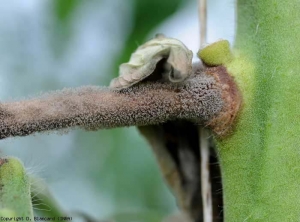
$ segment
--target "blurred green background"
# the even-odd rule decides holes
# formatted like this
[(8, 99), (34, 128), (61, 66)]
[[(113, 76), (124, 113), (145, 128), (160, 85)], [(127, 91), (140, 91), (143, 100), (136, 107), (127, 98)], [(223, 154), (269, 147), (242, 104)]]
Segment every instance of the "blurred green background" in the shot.
[[(28, 0), (24, 1), (12, 0), (0, 3), (0, 91), (1, 101), (20, 100), (46, 91), (85, 85), (108, 85), (111, 79), (118, 75), (118, 67), (120, 63), (128, 61), (130, 55), (138, 46), (151, 38), (158, 32), (180, 39), (195, 53), (199, 48), (199, 29), (196, 0), (92, 0), (88, 1), (70, 0)], [(149, 147), (134, 127), (120, 129), (106, 130), (95, 132), (85, 132), (81, 130), (75, 130), (63, 135), (59, 132), (55, 134), (39, 134), (23, 138), (13, 138), (0, 141), (1, 155), (9, 155), (19, 157), (24, 163), (29, 172), (44, 179), (55, 197), (62, 207), (69, 211), (81, 211), (97, 218), (112, 218), (118, 216), (123, 221), (158, 221), (177, 210), (175, 201), (162, 179), (157, 165)], [(208, 5), (208, 41), (212, 42), (220, 38), (225, 38), (232, 42), (234, 35), (234, 0), (216, 1), (211, 0)]]

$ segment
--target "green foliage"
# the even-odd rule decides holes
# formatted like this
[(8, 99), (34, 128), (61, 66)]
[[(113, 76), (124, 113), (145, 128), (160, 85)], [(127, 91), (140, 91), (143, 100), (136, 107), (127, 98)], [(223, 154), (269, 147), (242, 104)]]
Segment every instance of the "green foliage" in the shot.
[(52, 41), (54, 53), (55, 53), (57, 57), (60, 57), (63, 53), (64, 51), (67, 47), (71, 37), (72, 37), (72, 16), (74, 15), (74, 11), (80, 6), (81, 2), (78, 0), (56, 0), (52, 2), (53, 6), (52, 8), (54, 19), (55, 17), (56, 21), (54, 24), (53, 29), (54, 32), (49, 33), (54, 35)]
[(62, 22), (66, 22), (69, 20), (70, 20), (72, 13), (76, 8), (80, 2), (79, 0), (66, 0), (62, 1), (58, 0), (54, 0), (54, 15)]
[(31, 199), (30, 188), (30, 182), (22, 164), (18, 159), (14, 158), (2, 158), (0, 161), (0, 215), (8, 216), (12, 215), (16, 215), (19, 217), (28, 217), (33, 219), (33, 215)]
[(224, 207), (226, 221), (270, 221), (274, 222), (289, 221), (299, 221), (300, 215), (300, 192), (299, 188), (300, 180), (300, 154), (299, 149), (300, 139), (299, 135), (300, 125), (299, 117), (300, 109), (299, 103), (300, 87), (300, 67), (299, 58), (300, 44), (299, 40), (300, 28), (300, 3), (296, 1), (285, 2), (277, 0), (263, 1), (247, 0), (238, 0), (238, 20), (237, 37), (234, 52), (235, 59), (226, 65), (229, 71), (235, 78), (243, 95), (243, 108), (241, 112), (234, 132), (230, 137), (218, 141), (218, 144), (224, 184)]
[(62, 209), (53, 197), (47, 186), (44, 181), (38, 178), (32, 177), (30, 177), (31, 189), (32, 203), (37, 206), (38, 210), (34, 212), (36, 215), (40, 215), (46, 217), (56, 218), (61, 217), (66, 217), (68, 216), (67, 212), (63, 211)]
[(138, 212), (134, 213), (121, 213), (114, 215), (109, 218), (113, 219), (116, 222), (130, 222), (134, 221), (149, 222), (161, 222), (163, 217), (163, 215), (160, 215), (156, 212)]
[[(133, 28), (125, 43), (125, 47), (120, 54), (120, 58), (116, 60), (116, 68), (120, 64), (125, 62), (129, 60), (131, 53), (135, 51), (138, 46), (143, 43), (149, 39), (145, 39), (149, 32), (159, 24), (174, 13), (184, 1), (182, 0), (167, 0), (163, 1), (159, 0), (145, 0), (141, 1), (139, 0), (135, 0), (134, 3), (133, 26)], [(115, 76), (119, 75), (117, 69), (113, 72)]]
[[(159, 215), (165, 215), (171, 213), (175, 206), (174, 200), (169, 192), (167, 187), (163, 182), (155, 159), (149, 146), (132, 126), (131, 128), (115, 129), (108, 131), (102, 131), (98, 138), (91, 136), (91, 133), (87, 133), (76, 140), (78, 145), (87, 149), (84, 153), (89, 152), (93, 152), (93, 157), (88, 158), (100, 159), (97, 163), (92, 165), (91, 170), (85, 173), (92, 181), (94, 189), (101, 187), (101, 191), (109, 196), (115, 208), (115, 213), (132, 214), (132, 215), (149, 210), (154, 211)], [(87, 147), (83, 144), (90, 142), (101, 144), (101, 147)], [(86, 162), (85, 156), (83, 156), (82, 161)], [(75, 155), (78, 155), (79, 151), (77, 151)], [(109, 142), (109, 145), (104, 144)], [(94, 162), (93, 159), (89, 159)], [(105, 158), (100, 158), (101, 156)]]

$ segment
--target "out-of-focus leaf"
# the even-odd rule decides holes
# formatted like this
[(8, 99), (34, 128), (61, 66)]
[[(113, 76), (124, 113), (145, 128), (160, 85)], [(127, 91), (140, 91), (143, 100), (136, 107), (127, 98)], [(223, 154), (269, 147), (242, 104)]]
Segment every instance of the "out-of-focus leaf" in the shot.
[(71, 24), (72, 22), (72, 16), (74, 12), (79, 6), (82, 2), (78, 0), (55, 0), (52, 2), (52, 6), (53, 14), (55, 19), (53, 28), (53, 30), (49, 33), (53, 35), (51, 39), (52, 41), (52, 49), (54, 50), (54, 54), (59, 58), (66, 48), (67, 48), (69, 40), (72, 36)]
[(79, 0), (54, 0), (54, 13), (57, 18), (62, 22), (66, 22), (69, 20), (70, 16), (76, 7), (78, 6)]
[(138, 212), (136, 213), (122, 213), (116, 214), (111, 217), (111, 220), (115, 222), (131, 222), (135, 221), (148, 222), (161, 222), (163, 218), (163, 216), (162, 215), (158, 215), (157, 212), (153, 213), (149, 212)]
[[(78, 137), (74, 142), (83, 149), (74, 150), (73, 156), (81, 156), (77, 160), (78, 165), (90, 163), (89, 167), (85, 169), (85, 173), (90, 179), (95, 190), (102, 190), (98, 195), (99, 199), (107, 198), (110, 200), (108, 206), (113, 206), (115, 212), (126, 211), (130, 211), (134, 208), (134, 212), (145, 211), (150, 211), (159, 214), (170, 214), (175, 208), (175, 202), (174, 198), (170, 193), (160, 174), (158, 165), (152, 152), (145, 140), (140, 136), (135, 128), (131, 127), (130, 128), (116, 129), (105, 131), (98, 131), (99, 137), (92, 136), (93, 133), (85, 133)], [(89, 143), (94, 144), (98, 144), (98, 146), (85, 146)], [(89, 153), (93, 153), (92, 157)], [(80, 151), (85, 150), (85, 152)]]
[[(136, 49), (138, 45), (144, 43), (145, 39), (148, 34), (152, 29), (163, 21), (178, 10), (184, 1), (182, 0), (163, 0), (165, 1), (157, 0), (135, 0), (134, 3), (133, 28), (131, 33), (128, 37), (125, 44), (125, 48), (123, 50), (120, 54), (120, 58), (116, 62), (116, 68), (120, 64), (125, 62), (129, 60), (130, 54)], [(118, 74), (117, 69), (112, 74), (116, 76)]]
[(35, 207), (34, 206), (35, 211), (35, 215), (36, 214), (40, 216), (56, 218), (55, 221), (58, 221), (58, 217), (65, 217), (69, 216), (58, 204), (48, 189), (47, 185), (42, 179), (34, 177), (30, 177), (31, 183), (32, 184), (31, 188), (31, 192), (32, 202)]

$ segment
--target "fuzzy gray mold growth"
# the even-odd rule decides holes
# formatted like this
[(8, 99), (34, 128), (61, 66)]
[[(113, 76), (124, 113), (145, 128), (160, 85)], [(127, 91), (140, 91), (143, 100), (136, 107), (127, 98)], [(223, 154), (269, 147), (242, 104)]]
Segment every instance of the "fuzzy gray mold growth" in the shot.
[(0, 103), (0, 139), (15, 136), (24, 136), (39, 132), (78, 127), (91, 130), (129, 126), (134, 126), (154, 125), (177, 119), (188, 120), (198, 124), (206, 124), (218, 114), (223, 108), (223, 100), (220, 85), (212, 75), (208, 75), (195, 65), (194, 73), (185, 81), (180, 84), (173, 84), (169, 82), (161, 82), (145, 81), (126, 89), (115, 91), (107, 88), (103, 88), (92, 86), (83, 87), (75, 89), (66, 89), (59, 91), (48, 93), (38, 98), (15, 102)]

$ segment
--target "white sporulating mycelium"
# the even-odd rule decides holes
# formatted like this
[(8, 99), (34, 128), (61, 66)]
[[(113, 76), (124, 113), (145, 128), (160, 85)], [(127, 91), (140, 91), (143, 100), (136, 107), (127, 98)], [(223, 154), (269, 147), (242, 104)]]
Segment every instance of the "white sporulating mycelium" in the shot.
[(138, 84), (128, 88), (116, 91), (111, 89), (92, 86), (82, 87), (75, 89), (66, 89), (45, 94), (37, 98), (14, 102), (6, 102), (0, 104), (0, 139), (15, 136), (25, 136), (37, 132), (56, 130), (78, 127), (91, 130), (129, 126), (135, 125), (138, 126), (159, 124), (172, 120), (189, 120), (199, 124), (205, 124), (215, 117), (222, 110), (223, 106), (222, 92), (220, 85), (212, 75), (208, 75), (196, 65), (193, 73), (187, 80), (179, 84), (173, 84), (172, 82), (150, 81), (144, 81)]

